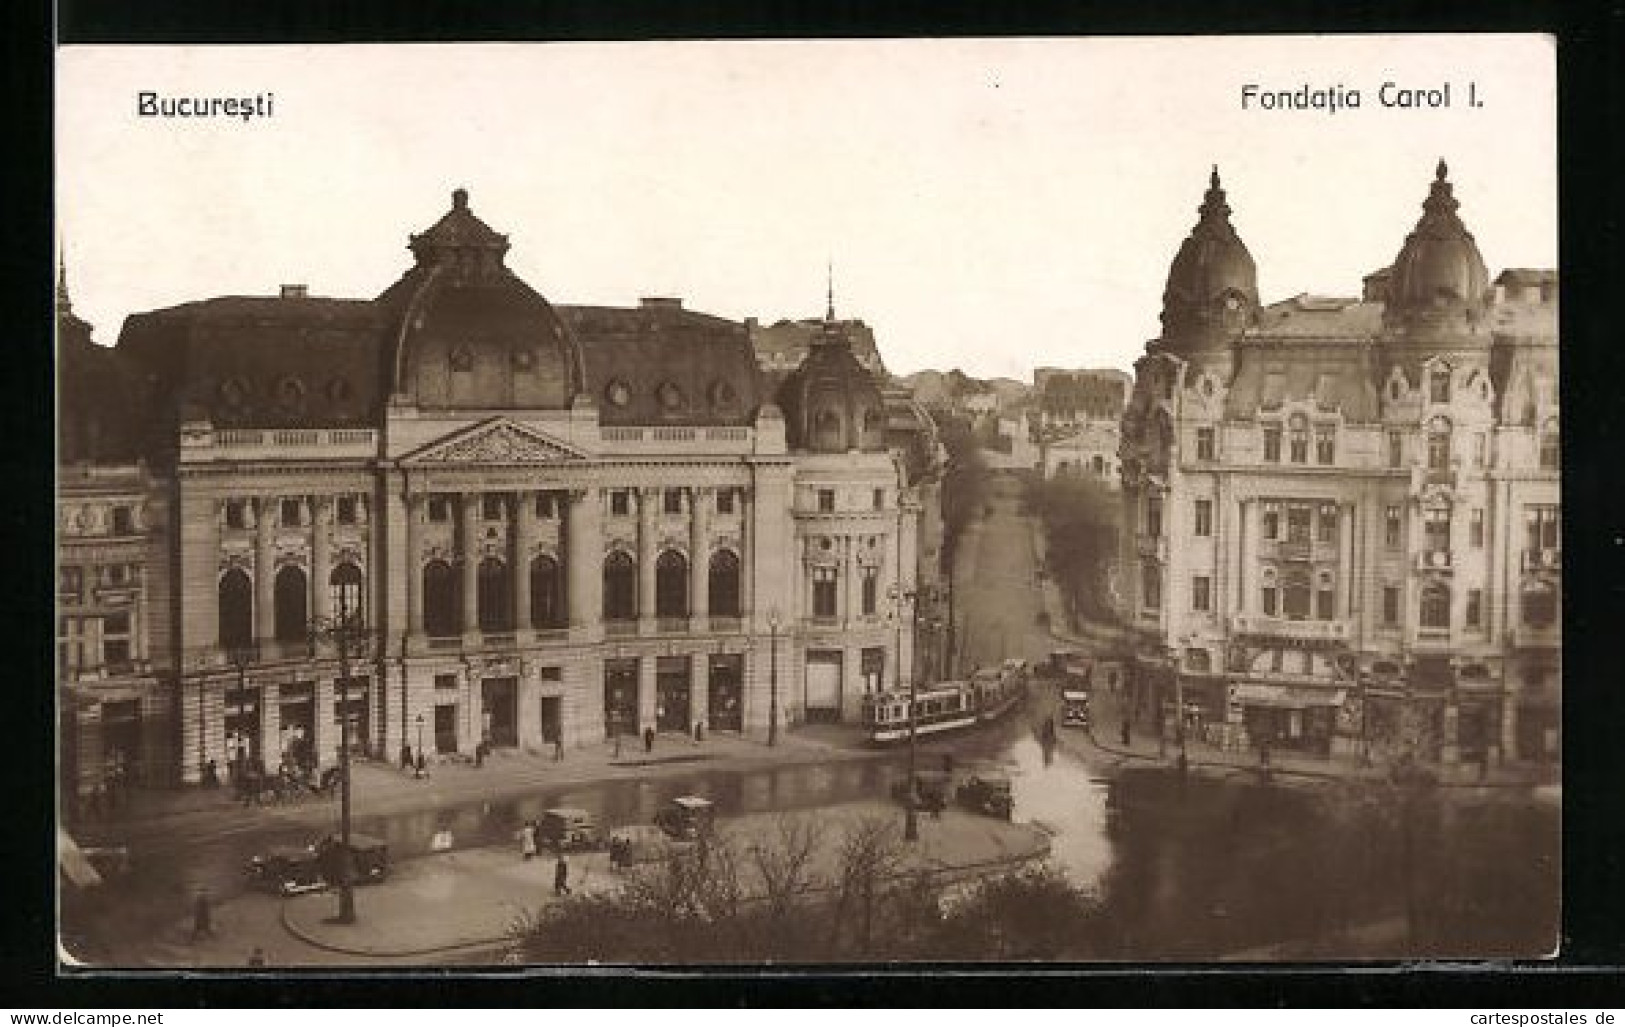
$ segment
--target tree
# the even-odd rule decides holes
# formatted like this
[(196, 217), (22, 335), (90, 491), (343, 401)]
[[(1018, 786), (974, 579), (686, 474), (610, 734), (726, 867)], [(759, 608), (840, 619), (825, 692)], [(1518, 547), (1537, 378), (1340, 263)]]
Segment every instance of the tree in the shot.
[(1094, 619), (1110, 619), (1114, 613), (1107, 586), (1109, 571), (1116, 558), (1115, 545), (1122, 513), (1116, 500), (1099, 481), (1085, 476), (1061, 475), (1034, 483), (1030, 501), (1044, 522), (1047, 570), (1060, 587), (1070, 615)]
[(941, 549), (944, 573), (951, 574), (957, 543), (964, 530), (983, 508), (987, 499), (989, 471), (967, 421), (964, 417), (948, 416), (939, 422), (942, 444), (949, 454), (941, 492), (942, 514), (944, 535)]

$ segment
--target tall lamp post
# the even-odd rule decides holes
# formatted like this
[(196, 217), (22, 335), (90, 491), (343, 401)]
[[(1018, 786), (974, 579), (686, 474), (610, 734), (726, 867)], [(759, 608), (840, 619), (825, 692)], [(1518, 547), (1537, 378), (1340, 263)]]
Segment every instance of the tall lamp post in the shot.
[(1176, 711), (1175, 736), (1179, 751), (1178, 766), (1182, 773), (1188, 768), (1188, 758), (1186, 749), (1185, 706), (1183, 699), (1183, 674), (1181, 670), (1179, 648), (1171, 647), (1168, 654), (1169, 666), (1174, 678)]
[(778, 715), (777, 641), (777, 635), (780, 624), (780, 614), (777, 608), (771, 608), (767, 616), (770, 633), (770, 680), (768, 746), (777, 745)]
[(420, 761), (424, 759), (423, 734), (425, 720), (423, 712), (419, 712), (416, 716), (415, 721), (417, 732), (417, 757)]
[[(916, 777), (917, 755), (917, 699), (916, 676), (910, 673), (908, 683), (908, 743), (907, 780), (909, 784), (909, 800), (905, 805), (904, 841), (918, 840), (917, 795), (918, 783)], [(894, 661), (896, 686), (901, 690), (902, 638), (905, 603), (909, 608), (911, 615), (918, 610), (915, 604), (917, 593), (912, 590), (901, 590), (894, 586), (888, 592), (893, 601), (897, 642)]]
[[(235, 646), (228, 649), (227, 656), (237, 675), (237, 687), (239, 703), (246, 693), (246, 668), (254, 662), (255, 656), (253, 648), (249, 646)], [(199, 700), (199, 747), (200, 775), (207, 769), (203, 761), (203, 691), (200, 683)], [(260, 739), (258, 745), (263, 750), (264, 739)], [(227, 752), (228, 764), (233, 754)], [(255, 731), (256, 738), (259, 732)]]
[(351, 789), (349, 727), (350, 723), (349, 689), (352, 656), (361, 655), (367, 640), (366, 628), (360, 612), (350, 608), (351, 597), (347, 590), (339, 590), (338, 611), (333, 616), (314, 620), (311, 626), (313, 640), (326, 641), (334, 646), (339, 660), (340, 708), (339, 778), (340, 788), (340, 871), (339, 910), (333, 922), (348, 924), (356, 921), (351, 842)]

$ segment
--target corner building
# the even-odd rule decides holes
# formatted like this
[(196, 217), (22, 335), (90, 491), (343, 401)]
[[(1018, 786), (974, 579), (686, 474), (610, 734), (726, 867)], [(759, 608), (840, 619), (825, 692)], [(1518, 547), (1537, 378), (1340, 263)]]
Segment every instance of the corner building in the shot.
[[(276, 297), (222, 297), (129, 317), (117, 348), (145, 372), (156, 406), (149, 445), (175, 513), (169, 644), (180, 778), (194, 782), (210, 761), (224, 771), (240, 753), (273, 766), (287, 753), (331, 764), (346, 717), (355, 743), (375, 756), (470, 754), (482, 739), (499, 749), (599, 743), (617, 733), (714, 731), (764, 737), (775, 700), (781, 724), (855, 718), (863, 694), (912, 671), (913, 638), (885, 615), (887, 590), (913, 588), (920, 507), (888, 442), (881, 393), (832, 321), (776, 396), (762, 384), (745, 326), (685, 310), (677, 299), (648, 299), (636, 308), (555, 307), (504, 265), (509, 241), (476, 217), (459, 189), (449, 213), (409, 242), (414, 264), (374, 301), (314, 298), (292, 285)], [(368, 630), (351, 655), (346, 701), (341, 655), (330, 641), (311, 642), (311, 625), (358, 610)]]
[(1491, 281), (1441, 161), (1417, 222), (1391, 266), (1366, 277), (1360, 298), (1297, 297), (1262, 307), (1252, 258), (1233, 226), (1216, 170), (1192, 231), (1173, 260), (1164, 296), (1161, 337), (1148, 344), (1123, 421), (1126, 608), (1142, 696), (1169, 733), (1178, 698), (1187, 730), (1230, 748), (1270, 745), (1318, 753), (1368, 751), (1405, 743), (1442, 762), (1556, 759), (1558, 749), (1561, 574), (1556, 273), (1512, 268)]

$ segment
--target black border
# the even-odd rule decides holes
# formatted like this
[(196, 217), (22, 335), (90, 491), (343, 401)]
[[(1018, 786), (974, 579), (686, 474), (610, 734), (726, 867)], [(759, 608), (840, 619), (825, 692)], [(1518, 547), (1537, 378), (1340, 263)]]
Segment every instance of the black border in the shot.
[(299, 978), (242, 979), (217, 976), (52, 977), (54, 859), (47, 846), (8, 855), (11, 895), (5, 980), (8, 1005), (50, 1007), (333, 1006), (339, 1004), (462, 1006), (806, 1005), (1327, 1006), (1618, 1007), (1625, 940), (1621, 863), (1625, 856), (1619, 732), (1625, 721), (1625, 680), (1610, 635), (1625, 624), (1625, 528), (1611, 466), (1625, 447), (1618, 383), (1625, 379), (1625, 312), (1614, 299), (1625, 278), (1619, 257), (1622, 87), (1614, 62), (1625, 53), (1625, 2), (1564, 5), (1532, 0), (1466, 0), (1426, 6), (1299, 0), (1265, 6), (1230, 0), (1165, 0), (1144, 4), (1004, 2), (760, 2), (536, 3), (370, 0), (347, 3), (191, 0), (63, 0), (59, 7), (8, 5), (3, 57), (11, 106), (4, 292), (13, 332), (3, 412), (5, 483), (21, 500), (0, 507), (13, 547), (11, 565), (34, 587), (5, 589), (0, 606), (9, 624), (31, 626), (29, 646), (13, 646), (9, 686), (26, 696), (28, 715), (0, 746), (15, 781), (7, 811), (25, 829), (52, 823), (48, 767), (53, 765), (51, 509), (51, 277), (51, 39), (66, 43), (179, 43), (1065, 35), (1423, 31), (1546, 31), (1559, 39), (1563, 311), (1563, 400), (1570, 426), (1565, 445), (1566, 641), (1564, 956), (1555, 964), (1517, 968), (1425, 965), (1407, 969), (1267, 968), (1081, 968), (1075, 971), (1015, 967), (1002, 973), (664, 973), (470, 979), (428, 971), (406, 977), (324, 973)]

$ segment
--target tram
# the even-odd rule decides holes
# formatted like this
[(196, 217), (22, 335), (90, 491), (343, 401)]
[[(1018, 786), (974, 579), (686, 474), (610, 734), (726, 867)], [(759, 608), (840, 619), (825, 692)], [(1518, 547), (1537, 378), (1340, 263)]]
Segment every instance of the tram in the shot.
[(998, 720), (1022, 699), (1025, 682), (1022, 668), (1007, 665), (998, 669), (977, 670), (972, 676), (972, 685), (976, 691), (975, 702), (979, 719), (984, 722)]
[[(973, 725), (978, 719), (969, 684), (965, 682), (943, 682), (930, 687), (916, 689), (915, 698), (919, 708), (914, 732), (920, 736), (939, 733)], [(907, 692), (882, 692), (864, 696), (862, 710), (863, 723), (873, 742), (886, 743), (907, 739), (909, 735), (909, 696)]]

